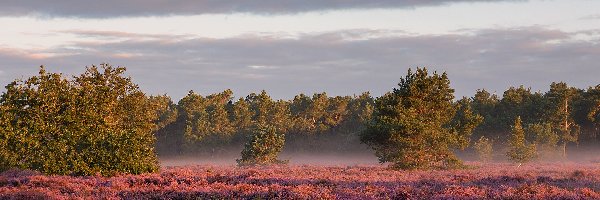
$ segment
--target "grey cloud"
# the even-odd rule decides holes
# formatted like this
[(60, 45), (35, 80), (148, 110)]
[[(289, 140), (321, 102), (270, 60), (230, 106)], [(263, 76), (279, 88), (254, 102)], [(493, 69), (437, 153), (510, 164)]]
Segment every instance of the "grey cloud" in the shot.
[(105, 0), (101, 1), (89, 0), (68, 0), (46, 1), (22, 0), (10, 0), (1, 2), (0, 9), (0, 15), (9, 16), (37, 15), (41, 16), (62, 17), (103, 18), (131, 16), (153, 16), (176, 15), (187, 15), (233, 13), (240, 12), (245, 13), (268, 14), (291, 14), (310, 11), (319, 11), (343, 9), (394, 8), (409, 8), (421, 6), (426, 6), (441, 5), (458, 2), (486, 2), (509, 1), (525, 1), (523, 0), (367, 0), (251, 0), (172, 0), (168, 1), (160, 0), (129, 0), (125, 1), (115, 0)]
[(600, 14), (594, 14), (592, 15), (588, 15), (580, 18), (580, 20), (599, 20), (600, 18)]
[[(81, 73), (84, 65), (105, 62), (128, 67), (128, 72), (142, 88), (152, 94), (167, 93), (178, 99), (192, 89), (205, 94), (220, 91), (229, 88), (241, 96), (264, 89), (277, 98), (291, 98), (300, 92), (309, 93), (325, 91), (333, 95), (353, 95), (367, 90), (378, 96), (393, 88), (409, 67), (426, 67), (440, 72), (447, 71), (458, 96), (471, 96), (476, 89), (483, 88), (500, 93), (510, 86), (531, 86), (533, 90), (546, 90), (551, 81), (564, 81), (581, 88), (598, 84), (597, 76), (600, 72), (600, 40), (591, 42), (570, 40), (572, 33), (535, 27), (524, 27), (516, 29), (490, 30), (477, 30), (465, 35), (461, 34), (418, 36), (394, 36), (375, 38), (369, 37), (381, 31), (355, 30), (301, 36), (296, 39), (269, 37), (246, 37), (222, 39), (201, 38), (170, 42), (130, 40), (92, 44), (88, 43), (72, 44), (78, 48), (55, 49), (54, 53), (65, 56), (34, 60), (10, 55), (0, 59), (0, 69), (6, 72), (5, 76), (0, 76), (2, 83), (7, 83), (7, 77), (18, 77), (22, 74), (33, 74), (39, 65), (43, 64), (66, 73)], [(354, 35), (351, 39), (346, 38), (348, 34)], [(128, 57), (119, 54), (137, 55)]]

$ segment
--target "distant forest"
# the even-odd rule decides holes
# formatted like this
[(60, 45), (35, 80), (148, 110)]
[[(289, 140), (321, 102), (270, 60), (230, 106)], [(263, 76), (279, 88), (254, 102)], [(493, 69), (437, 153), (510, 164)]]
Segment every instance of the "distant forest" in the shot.
[(51, 174), (73, 174), (78, 175), (156, 172), (159, 168), (159, 157), (180, 156), (211, 157), (241, 155), (238, 165), (287, 163), (276, 158), (281, 151), (293, 154), (337, 154), (346, 156), (375, 154), (381, 163), (392, 163), (391, 168), (405, 169), (462, 168), (461, 155), (476, 155), (481, 161), (508, 160), (521, 164), (535, 159), (550, 160), (566, 160), (570, 153), (599, 148), (600, 141), (600, 85), (584, 89), (574, 88), (563, 82), (552, 82), (547, 93), (533, 92), (524, 86), (508, 88), (500, 97), (481, 88), (473, 97), (456, 98), (446, 73), (429, 72), (424, 68), (418, 68), (414, 73), (410, 70), (391, 91), (379, 97), (372, 97), (369, 92), (351, 96), (329, 96), (325, 93), (299, 94), (290, 100), (274, 100), (264, 91), (250, 94), (243, 98), (235, 99), (231, 89), (216, 94), (202, 95), (192, 91), (176, 103), (167, 95), (148, 96), (128, 77), (124, 76), (125, 68), (104, 64), (87, 68), (83, 74), (68, 78), (58, 73), (49, 73), (42, 67), (38, 75), (9, 83), (0, 98), (0, 171), (12, 168), (32, 169)]
[[(284, 131), (286, 136), (286, 151), (291, 152), (328, 153), (335, 152), (359, 152), (368, 150), (360, 141), (360, 135), (373, 114), (375, 98), (368, 92), (352, 96), (328, 96), (325, 92), (309, 95), (300, 93), (290, 100), (274, 100), (264, 91), (249, 94), (244, 98), (234, 99), (231, 89), (216, 94), (202, 95), (192, 91), (176, 103), (167, 95), (149, 97), (157, 106), (159, 131), (154, 132), (158, 140), (157, 149), (159, 155), (204, 154), (213, 155), (235, 149), (240, 149), (251, 125), (257, 123), (267, 123)], [(516, 118), (520, 116), (526, 133), (527, 142), (536, 145), (541, 158), (558, 158), (566, 156), (570, 147), (584, 148), (598, 146), (600, 139), (600, 85), (583, 89), (571, 87), (563, 82), (553, 82), (546, 93), (532, 91), (524, 86), (509, 88), (500, 95), (492, 94), (484, 89), (476, 90), (474, 97), (464, 97), (453, 102), (470, 108), (474, 113), (483, 117), (482, 123), (476, 127), (471, 136), (471, 145), (482, 138), (492, 142), (496, 157), (503, 157), (511, 134), (511, 129)]]

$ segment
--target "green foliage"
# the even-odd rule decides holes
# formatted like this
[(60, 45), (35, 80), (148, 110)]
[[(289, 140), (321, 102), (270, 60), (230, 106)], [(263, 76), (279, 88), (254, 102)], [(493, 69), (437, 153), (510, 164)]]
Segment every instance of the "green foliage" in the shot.
[(474, 143), (473, 147), (480, 161), (484, 162), (488, 162), (492, 160), (493, 146), (492, 141), (487, 138), (483, 136), (482, 136)]
[(174, 123), (177, 120), (178, 112), (177, 106), (175, 105), (169, 96), (165, 95), (160, 95), (158, 96), (150, 96), (149, 99), (150, 103), (154, 106), (154, 110), (155, 110), (158, 117), (155, 122), (157, 130), (165, 127), (170, 124)]
[(596, 126), (600, 127), (600, 85), (598, 85), (594, 87), (590, 87), (587, 91), (585, 98), (589, 103), (587, 111), (587, 117), (590, 121), (595, 122)]
[(530, 136), (533, 144), (535, 144), (538, 154), (542, 158), (553, 158), (557, 150), (559, 139), (559, 135), (555, 131), (551, 123), (545, 122), (547, 123), (540, 123), (528, 124), (525, 129), (528, 136)]
[[(329, 97), (324, 93), (319, 93), (309, 97), (302, 94), (297, 96), (294, 101), (274, 100), (264, 91), (257, 93), (252, 93), (244, 98), (240, 98), (236, 101), (224, 100), (234, 96), (227, 90), (222, 93), (204, 96), (191, 92), (175, 105), (175, 111), (170, 109), (169, 100), (162, 96), (153, 97), (153, 102), (158, 105), (159, 115), (165, 116), (165, 120), (158, 120), (159, 126), (164, 128), (157, 130), (156, 134), (161, 140), (158, 145), (162, 151), (189, 153), (211, 153), (211, 155), (235, 148), (242, 144), (251, 132), (251, 127), (256, 125), (273, 126), (285, 134), (291, 144), (289, 147), (299, 150), (319, 151), (326, 148), (335, 149), (345, 148), (354, 149), (359, 142), (357, 133), (364, 129), (364, 125), (371, 115), (373, 110), (373, 98), (367, 93), (355, 97), (345, 96)], [(337, 140), (337, 145), (331, 145), (331, 140)], [(171, 121), (173, 114), (177, 116), (175, 121)], [(173, 148), (166, 148), (165, 144), (171, 144)]]
[(249, 104), (242, 98), (239, 99), (239, 100), (235, 102), (233, 106), (232, 115), (234, 126), (235, 127), (237, 127), (238, 131), (236, 131), (240, 134), (243, 134), (248, 131), (252, 124), (252, 115)]
[(597, 144), (600, 137), (600, 85), (595, 85), (597, 86), (587, 88), (587, 90), (579, 90), (577, 97), (572, 101), (571, 108), (572, 113), (571, 115), (575, 123), (580, 127), (580, 134), (578, 138), (578, 144), (583, 145)]
[(253, 131), (244, 147), (243, 151), (241, 153), (241, 159), (237, 159), (238, 166), (259, 165), (280, 164), (287, 163), (287, 161), (282, 161), (277, 159), (278, 154), (282, 151), (285, 143), (285, 135), (277, 130), (276, 127), (267, 125), (267, 126), (258, 125)]
[[(303, 94), (295, 96), (290, 105), (290, 109), (294, 126), (292, 128), (291, 132), (298, 134), (307, 134), (309, 135), (326, 133), (337, 127), (341, 126), (351, 114), (356, 114), (350, 112), (361, 112), (358, 110), (352, 110), (349, 107), (353, 100), (350, 96), (341, 97), (343, 96), (328, 97), (326, 93), (317, 93), (311, 98)], [(360, 109), (361, 104), (354, 104), (352, 108)], [(360, 113), (356, 113), (357, 115), (361, 115)]]
[(455, 106), (457, 110), (455, 114), (447, 128), (453, 129), (452, 132), (458, 133), (461, 137), (455, 137), (456, 139), (455, 143), (459, 145), (457, 146), (462, 149), (466, 148), (469, 144), (469, 137), (474, 130), (482, 123), (483, 119), (481, 115), (474, 113), (472, 107), (471, 108), (472, 101), (471, 99), (464, 97), (456, 103)]
[(520, 117), (518, 116), (515, 121), (512, 127), (511, 136), (509, 142), (509, 150), (507, 153), (508, 158), (512, 161), (520, 164), (528, 162), (535, 158), (536, 158), (536, 148), (535, 144), (527, 144), (525, 132), (522, 126), (522, 122)]
[(87, 68), (86, 72), (70, 80), (63, 78), (61, 74), (49, 73), (42, 67), (38, 76), (34, 76), (24, 81), (18, 80), (8, 85), (0, 100), (0, 170), (13, 167), (36, 170), (49, 174), (91, 175), (96, 174), (109, 175), (117, 173), (128, 173), (139, 174), (158, 170), (158, 161), (153, 148), (155, 138), (152, 134), (157, 118), (156, 108), (148, 97), (128, 78), (122, 76), (126, 68), (114, 67), (103, 63), (99, 68), (95, 66)]
[(477, 90), (476, 94), (471, 98), (471, 107), (473, 110), (473, 112), (483, 117), (484, 119), (480, 125), (474, 130), (474, 136), (485, 136), (488, 138), (496, 137), (495, 133), (502, 131), (502, 125), (501, 116), (498, 115), (497, 108), (500, 102), (500, 100), (496, 94), (491, 94), (484, 89), (480, 89), (482, 90)]
[(526, 123), (536, 123), (543, 119), (545, 108), (547, 101), (544, 97), (543, 94), (538, 92), (532, 93), (531, 89), (521, 86), (517, 88), (511, 87), (505, 91), (501, 100), (498, 106), (498, 114), (500, 117), (500, 121), (502, 129), (507, 132), (511, 130), (511, 125), (513, 125), (514, 119), (518, 116)]
[(429, 75), (426, 69), (418, 68), (415, 74), (410, 69), (405, 78), (401, 78), (398, 88), (376, 99), (373, 115), (365, 130), (361, 135), (361, 140), (373, 149), (381, 162), (392, 162), (391, 168), (407, 169), (452, 168), (462, 166), (457, 157), (453, 154), (452, 149), (462, 149), (467, 146), (472, 129), (481, 120), (479, 116), (472, 113), (465, 108), (461, 116), (456, 116), (458, 110), (461, 109), (461, 105), (453, 102), (453, 89), (449, 87), (450, 82), (446, 73)]
[(178, 154), (182, 151), (183, 141), (183, 135), (181, 130), (183, 130), (181, 123), (178, 119), (179, 115), (179, 109), (177, 105), (173, 103), (170, 97), (166, 95), (161, 95), (157, 96), (151, 96), (150, 101), (155, 108), (156, 113), (158, 117), (155, 123), (157, 125), (154, 134), (157, 139), (156, 144), (156, 149), (157, 153), (161, 156)]
[(276, 101), (272, 100), (270, 96), (263, 90), (260, 94), (252, 93), (245, 98), (249, 106), (252, 113), (252, 120), (253, 124), (265, 126), (274, 126), (278, 131), (285, 132), (289, 130), (292, 125), (290, 117), (289, 103), (285, 101), (281, 100)]
[(545, 95), (549, 103), (545, 113), (546, 121), (552, 124), (559, 134), (559, 141), (562, 147), (563, 157), (566, 157), (566, 145), (570, 142), (577, 142), (580, 131), (579, 125), (575, 123), (572, 116), (573, 110), (572, 104), (579, 96), (580, 91), (572, 87), (568, 87), (566, 83), (562, 82), (558, 83), (553, 82), (550, 86), (550, 90)]
[[(207, 146), (213, 147), (217, 144), (226, 144), (230, 142), (235, 131), (233, 124), (230, 119), (229, 109), (231, 102), (232, 94), (232, 90), (226, 90), (221, 93), (213, 94), (205, 97), (190, 91), (187, 96), (181, 99), (178, 104), (180, 109), (180, 115), (179, 120), (185, 125), (183, 129), (184, 146), (184, 150), (190, 152), (205, 151)], [(221, 150), (222, 149), (209, 148), (213, 151)]]

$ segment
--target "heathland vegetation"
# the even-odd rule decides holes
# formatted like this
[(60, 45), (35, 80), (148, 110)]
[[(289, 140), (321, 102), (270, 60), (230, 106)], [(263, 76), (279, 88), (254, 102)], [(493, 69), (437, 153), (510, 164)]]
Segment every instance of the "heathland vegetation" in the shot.
[(562, 82), (551, 84), (548, 92), (534, 92), (523, 86), (509, 88), (500, 96), (481, 89), (472, 97), (456, 98), (446, 74), (430, 73), (424, 68), (408, 72), (393, 90), (379, 97), (373, 97), (367, 92), (353, 96), (328, 96), (325, 92), (311, 95), (299, 94), (290, 100), (273, 100), (265, 90), (235, 99), (231, 89), (220, 93), (203, 95), (191, 91), (176, 103), (167, 95), (147, 96), (127, 77), (123, 77), (124, 68), (104, 64), (98, 67), (90, 67), (81, 75), (68, 78), (61, 74), (46, 72), (42, 67), (39, 74), (26, 80), (17, 80), (7, 85), (0, 99), (0, 170), (12, 168), (31, 169), (50, 174), (71, 174), (76, 175), (155, 172), (158, 168), (158, 156), (194, 155), (213, 156), (233, 151), (242, 157), (237, 161), (241, 165), (260, 165), (285, 162), (276, 157), (282, 151), (309, 153), (343, 152), (348, 153), (374, 151), (379, 160), (393, 168), (406, 169), (456, 168), (463, 166), (457, 154), (464, 154), (462, 150), (475, 153), (484, 161), (507, 159), (520, 163), (536, 159), (562, 160), (568, 157), (570, 148), (597, 147), (600, 130), (600, 85), (583, 89), (571, 87)]

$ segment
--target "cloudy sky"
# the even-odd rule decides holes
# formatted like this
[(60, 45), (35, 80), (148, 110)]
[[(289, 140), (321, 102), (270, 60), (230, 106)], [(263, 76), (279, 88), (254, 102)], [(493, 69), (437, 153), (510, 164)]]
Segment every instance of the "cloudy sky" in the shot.
[(581, 89), (600, 83), (600, 0), (313, 0), (133, 0), (125, 1), (61, 0), (53, 1), (9, 0), (0, 3), (0, 85), (5, 85), (15, 79), (34, 75), (40, 65), (45, 65), (50, 71), (71, 74), (81, 74), (87, 66), (106, 62), (116, 66), (125, 66), (136, 83), (149, 94), (168, 94), (178, 100), (191, 89), (204, 95), (231, 88), (238, 97), (265, 89), (275, 98), (289, 99), (300, 93), (326, 92), (331, 95), (350, 95), (368, 91), (377, 96), (392, 89), (409, 68), (421, 67), (448, 72), (457, 96), (472, 96), (477, 88), (485, 88), (500, 94), (509, 86), (525, 85), (535, 91), (546, 91), (551, 81), (564, 81)]

